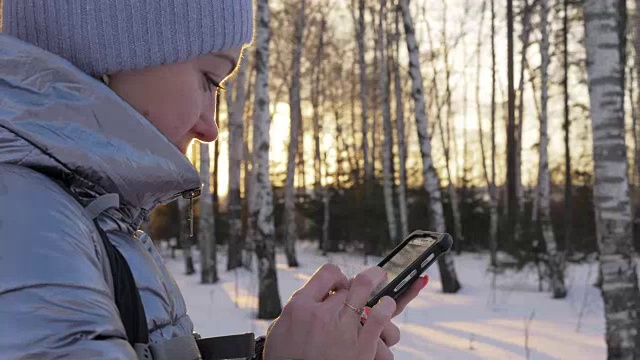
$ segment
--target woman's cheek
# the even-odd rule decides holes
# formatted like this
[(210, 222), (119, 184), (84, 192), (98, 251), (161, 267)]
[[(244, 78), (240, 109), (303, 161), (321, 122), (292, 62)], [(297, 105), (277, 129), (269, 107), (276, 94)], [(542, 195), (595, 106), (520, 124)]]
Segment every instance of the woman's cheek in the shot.
[(196, 124), (199, 118), (199, 114), (197, 101), (194, 101), (194, 97), (190, 99), (184, 99), (185, 101), (178, 105), (180, 108), (174, 120), (173, 128), (177, 133), (177, 135), (181, 137), (188, 133)]

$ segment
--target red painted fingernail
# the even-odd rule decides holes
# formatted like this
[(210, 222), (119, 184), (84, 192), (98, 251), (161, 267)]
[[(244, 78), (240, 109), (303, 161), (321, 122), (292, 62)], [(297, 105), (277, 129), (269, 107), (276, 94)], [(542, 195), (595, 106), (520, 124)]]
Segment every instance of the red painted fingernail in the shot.
[(422, 288), (426, 287), (427, 283), (428, 285), (429, 279), (428, 274), (427, 276), (426, 274), (423, 278), (423, 281)]
[(366, 322), (370, 313), (370, 309), (371, 310), (369, 307), (365, 307), (364, 309), (363, 307), (363, 313), (360, 319), (361, 323), (364, 325)]

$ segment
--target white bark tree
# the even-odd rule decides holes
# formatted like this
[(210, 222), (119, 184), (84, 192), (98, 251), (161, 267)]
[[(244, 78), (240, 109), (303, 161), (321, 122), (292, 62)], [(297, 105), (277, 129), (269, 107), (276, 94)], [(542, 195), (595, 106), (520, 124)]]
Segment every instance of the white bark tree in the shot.
[(217, 268), (216, 253), (214, 249), (215, 245), (215, 222), (213, 211), (213, 206), (210, 186), (211, 186), (210, 156), (209, 151), (209, 144), (205, 143), (199, 144), (200, 152), (200, 175), (203, 186), (199, 202), (200, 209), (199, 224), (199, 238), (200, 250), (201, 284), (211, 284), (218, 281)]
[(250, 233), (254, 240), (255, 250), (258, 261), (259, 298), (258, 311), (258, 319), (274, 319), (281, 313), (281, 307), (275, 262), (274, 216), (273, 193), (269, 170), (270, 124), (269, 99), (269, 65), (270, 17), (269, 0), (257, 0), (256, 57), (256, 74), (253, 143), (253, 161), (252, 180), (249, 209), (249, 221)]
[(541, 101), (540, 124), (539, 163), (538, 189), (539, 193), (538, 197), (540, 216), (540, 223), (542, 230), (542, 235), (548, 256), (548, 263), (551, 286), (553, 297), (558, 299), (566, 297), (567, 292), (564, 281), (564, 254), (558, 250), (551, 220), (550, 203), (550, 178), (548, 162), (547, 103), (548, 105), (548, 80), (549, 76), (548, 71), (550, 59), (549, 48), (548, 9), (548, 0), (540, 0), (541, 34), (542, 34), (540, 47), (541, 51)]
[[(445, 67), (446, 87), (445, 92), (446, 114), (445, 119), (447, 123), (447, 127), (446, 134), (443, 130), (442, 121), (442, 117), (438, 115), (438, 125), (441, 135), (441, 140), (445, 156), (445, 163), (448, 182), (447, 188), (452, 211), (454, 226), (454, 239), (458, 242), (464, 242), (462, 230), (462, 221), (459, 208), (459, 203), (457, 191), (455, 187), (454, 178), (451, 171), (451, 165), (456, 166), (457, 162), (452, 154), (456, 148), (455, 141), (452, 145), (451, 136), (452, 110), (451, 70), (449, 60), (449, 50), (447, 28), (447, 8), (446, 0), (443, 0), (443, 12), (442, 17), (443, 25), (442, 30), (443, 48)], [(445, 144), (445, 136), (447, 140)]]
[(406, 196), (407, 182), (406, 167), (407, 155), (405, 137), (404, 106), (400, 66), (400, 17), (400, 7), (395, 10), (395, 18), (394, 49), (390, 57), (394, 73), (395, 111), (396, 109), (396, 133), (398, 150), (399, 166), (399, 184), (397, 189), (400, 224), (400, 239), (404, 238), (409, 234), (408, 215), (408, 209)]
[[(422, 163), (423, 185), (429, 197), (431, 224), (436, 231), (442, 232), (446, 230), (444, 219), (440, 188), (439, 179), (436, 172), (431, 155), (431, 145), (428, 132), (428, 124), (422, 74), (420, 67), (420, 54), (408, 0), (401, 0), (401, 4), (407, 47), (409, 55), (409, 71), (412, 82), (412, 94), (415, 104), (415, 119), (421, 153)], [(440, 271), (443, 291), (447, 293), (456, 293), (461, 287), (456, 274), (453, 258), (452, 254), (446, 253), (438, 259), (438, 266)]]
[(390, 89), (388, 81), (389, 77), (387, 62), (387, 57), (385, 52), (386, 44), (384, 24), (386, 22), (387, 4), (386, 0), (381, 0), (378, 27), (377, 49), (378, 53), (379, 84), (382, 106), (384, 140), (383, 145), (383, 183), (384, 199), (389, 238), (392, 246), (396, 246), (399, 242), (398, 235), (394, 202), (393, 190), (395, 182), (395, 176), (392, 170), (393, 131), (391, 125), (390, 93)]
[[(371, 138), (371, 157), (370, 162), (372, 169), (372, 178), (370, 182), (371, 188), (372, 190), (377, 182), (378, 177), (378, 173), (377, 169), (378, 165), (378, 158), (381, 154), (381, 150), (379, 147), (379, 127), (378, 122), (379, 118), (378, 114), (379, 106), (381, 99), (381, 94), (379, 94), (379, 89), (375, 86), (371, 86), (370, 90), (369, 107), (372, 111), (371, 112), (372, 118), (370, 134)], [(373, 36), (371, 36), (373, 53), (372, 62), (372, 69), (374, 76), (378, 74), (380, 70), (379, 67), (377, 44), (378, 39), (377, 34), (377, 9), (375, 5), (369, 5), (370, 20)]]
[[(244, 131), (244, 141), (243, 146), (244, 152), (243, 171), (244, 193), (246, 199), (243, 203), (243, 230), (244, 238), (243, 259), (242, 264), (247, 270), (252, 270), (255, 250), (254, 237), (251, 232), (250, 216), (251, 212), (250, 208), (253, 196), (252, 193), (253, 172), (254, 168), (253, 159), (253, 143), (254, 121), (249, 121), (245, 124)], [(255, 94), (254, 88), (256, 84), (257, 70), (256, 58), (257, 50), (254, 49), (249, 68), (251, 70), (247, 86), (246, 94)], [(255, 110), (255, 97), (253, 101), (247, 101), (247, 111), (244, 113), (253, 115)]]
[[(480, 100), (481, 96), (480, 92), (481, 72), (481, 51), (483, 31), (487, 0), (482, 2), (480, 24), (477, 43), (476, 54), (476, 84), (475, 93), (480, 147), (484, 179), (487, 186), (487, 192), (489, 197), (490, 217), (489, 245), (490, 253), (490, 264), (493, 268), (497, 267), (497, 241), (498, 207), (497, 190), (495, 184), (495, 167), (491, 166), (491, 173), (487, 164), (487, 156), (485, 150), (485, 145), (483, 125), (483, 120)], [(495, 32), (495, 15), (494, 0), (491, 0), (491, 38), (492, 78), (491, 123), (491, 147), (492, 163), (495, 162), (495, 76), (495, 46), (494, 42)]]
[[(322, 12), (319, 20), (318, 43), (313, 61), (313, 67), (312, 72), (313, 78), (313, 82), (311, 86), (311, 98), (313, 113), (313, 127), (314, 149), (314, 198), (319, 201), (322, 199), (322, 173), (323, 163), (321, 153), (321, 127), (320, 115), (324, 112), (321, 108), (324, 101), (324, 90), (322, 86), (323, 63), (325, 48), (326, 13)], [(317, 234), (320, 246), (324, 245), (323, 239), (324, 235), (322, 226), (319, 226), (321, 234)], [(323, 214), (321, 208), (316, 214), (317, 225), (321, 225)]]
[(629, 79), (628, 84), (631, 113), (632, 122), (631, 131), (634, 145), (633, 158), (633, 164), (629, 164), (632, 168), (632, 174), (630, 179), (631, 193), (631, 207), (633, 219), (635, 220), (637, 215), (638, 183), (639, 185), (638, 178), (639, 175), (638, 168), (640, 157), (640, 151), (639, 146), (640, 142), (638, 138), (638, 114), (635, 91), (636, 75), (633, 69), (629, 68)]
[(522, 11), (522, 31), (520, 35), (520, 39), (522, 43), (521, 57), (520, 62), (520, 75), (518, 87), (518, 114), (516, 126), (515, 172), (516, 200), (518, 208), (517, 215), (514, 219), (515, 221), (515, 231), (514, 235), (516, 241), (522, 236), (522, 220), (521, 218), (524, 213), (524, 190), (522, 182), (522, 142), (524, 119), (524, 111), (525, 71), (527, 60), (527, 52), (530, 45), (530, 37), (532, 28), (531, 19), (533, 11), (533, 7), (528, 0), (524, 0)]
[(296, 212), (295, 205), (295, 191), (294, 186), (295, 174), (296, 156), (298, 152), (298, 140), (302, 118), (300, 91), (301, 65), (302, 51), (306, 17), (305, 12), (306, 4), (306, 0), (297, 1), (299, 7), (297, 13), (294, 34), (294, 52), (292, 57), (291, 70), (291, 84), (289, 97), (290, 107), (290, 141), (288, 147), (288, 152), (287, 175), (285, 183), (285, 206), (284, 211), (285, 241), (285, 251), (289, 267), (297, 267), (298, 263), (296, 255), (295, 246), (297, 235), (295, 217)]
[(320, 27), (318, 37), (318, 43), (315, 56), (312, 62), (313, 66), (312, 70), (313, 82), (311, 86), (311, 98), (313, 113), (313, 127), (314, 149), (314, 195), (316, 199), (320, 199), (322, 169), (321, 144), (320, 136), (321, 130), (321, 125), (320, 116), (323, 111), (321, 109), (321, 89), (322, 91), (321, 78), (324, 54), (325, 36), (326, 20), (323, 15), (320, 21)]
[(356, 28), (356, 39), (358, 47), (358, 56), (360, 75), (360, 89), (362, 133), (362, 147), (364, 166), (364, 174), (365, 184), (371, 181), (373, 177), (373, 165), (370, 160), (368, 137), (368, 103), (367, 74), (367, 66), (365, 58), (365, 54), (366, 50), (365, 45), (366, 28), (365, 23), (365, 0), (358, 0), (358, 20)]
[(571, 252), (571, 244), (573, 223), (572, 208), (573, 187), (572, 182), (571, 150), (570, 133), (571, 126), (569, 100), (569, 57), (568, 44), (569, 22), (568, 20), (569, 0), (563, 0), (563, 86), (564, 94), (563, 98), (564, 102), (564, 121), (563, 128), (564, 132), (565, 160), (565, 181), (564, 204), (564, 233), (565, 253)]
[(178, 242), (182, 250), (183, 256), (185, 263), (185, 275), (191, 275), (195, 273), (195, 270), (192, 252), (191, 239), (189, 228), (187, 212), (187, 200), (181, 197), (176, 201), (178, 201), (178, 205), (180, 217), (180, 229)]
[(492, 259), (492, 265), (497, 267), (498, 225), (498, 191), (496, 185), (496, 97), (497, 78), (496, 57), (496, 51), (495, 40), (496, 36), (495, 21), (496, 17), (495, 0), (491, 0), (491, 47), (492, 69), (491, 113), (491, 182), (489, 186), (491, 203), (490, 201), (490, 248)]
[[(635, 96), (631, 94), (631, 103), (635, 105), (631, 108), (636, 112), (632, 116), (633, 122), (632, 127), (633, 133), (634, 149), (633, 168), (632, 175), (633, 173), (632, 182), (633, 186), (632, 193), (634, 196), (632, 198), (632, 212), (636, 218), (639, 213), (637, 208), (638, 204), (637, 202), (640, 194), (638, 192), (638, 187), (640, 187), (640, 126), (637, 125), (638, 120), (637, 116), (640, 109), (640, 90)], [(631, 77), (630, 82), (630, 90), (635, 86), (640, 85), (640, 55), (640, 24), (640, 0), (636, 0), (636, 12), (634, 19), (635, 30), (633, 40), (633, 45), (636, 56), (634, 60), (635, 70), (634, 77)], [(635, 81), (633, 80), (635, 76)]]
[(640, 359), (640, 343), (639, 320), (640, 300), (632, 239), (632, 223), (629, 190), (627, 155), (625, 141), (624, 110), (624, 65), (622, 60), (624, 51), (624, 25), (625, 9), (619, 0), (584, 0), (583, 5), (585, 24), (585, 40), (587, 55), (587, 67), (593, 137), (594, 173), (595, 177), (594, 192), (597, 237), (600, 254), (600, 275), (602, 280), (601, 289), (605, 305), (606, 337), (609, 359)]
[(242, 266), (242, 251), (243, 247), (242, 228), (242, 206), (240, 185), (241, 179), (241, 167), (244, 156), (244, 126), (243, 122), (246, 99), (246, 95), (245, 88), (247, 75), (248, 61), (245, 56), (241, 61), (241, 64), (236, 78), (233, 82), (228, 84), (226, 94), (226, 101), (228, 109), (229, 127), (229, 140), (228, 144), (229, 162), (228, 210), (229, 224), (229, 241), (228, 251), (227, 270), (231, 270), (236, 268)]
[(331, 247), (329, 243), (329, 237), (330, 215), (330, 192), (329, 185), (327, 180), (328, 174), (327, 153), (325, 150), (324, 155), (324, 167), (323, 165), (324, 173), (324, 180), (322, 190), (323, 215), (322, 228), (322, 251), (325, 256)]

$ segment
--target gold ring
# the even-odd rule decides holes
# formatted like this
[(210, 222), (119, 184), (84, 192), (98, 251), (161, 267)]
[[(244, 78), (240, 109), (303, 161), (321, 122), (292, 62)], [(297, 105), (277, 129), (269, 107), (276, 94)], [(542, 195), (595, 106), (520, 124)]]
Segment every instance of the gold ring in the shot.
[(350, 304), (345, 301), (344, 304), (345, 305), (356, 313), (362, 317), (366, 317), (367, 315), (364, 309), (362, 308), (356, 307)]

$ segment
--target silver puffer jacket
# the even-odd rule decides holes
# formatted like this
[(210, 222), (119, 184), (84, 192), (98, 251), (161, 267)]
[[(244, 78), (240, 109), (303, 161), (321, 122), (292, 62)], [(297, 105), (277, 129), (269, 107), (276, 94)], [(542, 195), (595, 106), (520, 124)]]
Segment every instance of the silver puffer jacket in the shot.
[[(128, 342), (114, 301), (113, 282), (103, 244), (92, 220), (96, 215), (100, 226), (129, 263), (141, 295), (152, 344), (191, 333), (193, 329), (182, 295), (148, 236), (137, 229), (156, 205), (171, 202), (185, 192), (200, 188), (201, 184), (198, 174), (185, 156), (142, 116), (99, 81), (85, 74), (63, 59), (6, 35), (0, 34), (0, 359), (127, 359), (137, 357)], [(114, 207), (88, 206), (104, 196), (115, 201)]]

